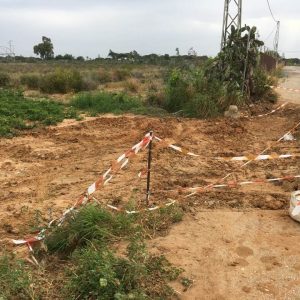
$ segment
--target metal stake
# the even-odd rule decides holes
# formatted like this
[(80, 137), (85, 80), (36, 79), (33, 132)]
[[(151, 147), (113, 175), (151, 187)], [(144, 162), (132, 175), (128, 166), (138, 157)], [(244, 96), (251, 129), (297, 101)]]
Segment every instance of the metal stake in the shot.
[(152, 145), (153, 135), (153, 131), (150, 131), (150, 135), (151, 139), (149, 143), (148, 152), (147, 170), (147, 182), (146, 199), (146, 204), (148, 207), (149, 203), (149, 200), (151, 192), (150, 191), (150, 185), (151, 169), (152, 151)]

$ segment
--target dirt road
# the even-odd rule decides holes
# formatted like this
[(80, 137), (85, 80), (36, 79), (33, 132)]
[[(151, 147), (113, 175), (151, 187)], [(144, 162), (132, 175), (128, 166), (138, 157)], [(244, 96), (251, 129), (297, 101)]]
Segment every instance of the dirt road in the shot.
[[(290, 89), (296, 89), (300, 90), (300, 67), (294, 66), (289, 66), (284, 68), (283, 73), (284, 71), (284, 77), (280, 82), (280, 86)], [(280, 90), (281, 99), (285, 101), (292, 102), (290, 103), (300, 104), (300, 92), (296, 93), (292, 91), (284, 90)]]
[[(164, 254), (175, 264), (185, 269), (185, 276), (193, 280), (193, 285), (185, 292), (180, 282), (172, 283), (183, 299), (297, 299), (300, 294), (300, 255), (299, 251), (300, 225), (291, 220), (287, 214), (290, 192), (299, 187), (299, 181), (287, 182), (277, 185), (271, 184), (228, 189), (196, 195), (188, 200), (181, 194), (162, 191), (182, 187), (203, 186), (221, 178), (234, 169), (238, 169), (228, 181), (256, 178), (270, 178), (299, 173), (299, 160), (274, 160), (262, 162), (254, 162), (239, 170), (240, 162), (220, 162), (214, 157), (250, 154), (257, 154), (273, 143), (273, 148), (266, 154), (275, 153), (299, 152), (300, 131), (296, 132), (297, 141), (278, 143), (274, 142), (299, 121), (300, 107), (290, 104), (285, 109), (263, 118), (246, 118), (239, 120), (227, 120), (222, 118), (213, 120), (203, 120), (172, 118), (156, 118), (129, 116), (114, 117), (109, 115), (80, 122), (65, 122), (59, 126), (28, 133), (15, 139), (0, 139), (0, 217), (2, 221), (0, 228), (0, 241), (23, 237), (33, 230), (38, 223), (50, 221), (53, 216), (60, 216), (94, 180), (108, 168), (113, 160), (138, 141), (151, 129), (161, 138), (168, 138), (201, 156), (196, 159), (155, 145), (153, 155), (152, 203), (166, 202), (168, 198), (176, 199), (186, 210), (184, 221), (173, 227), (167, 236), (155, 238), (149, 242), (150, 251)], [(121, 206), (130, 200), (140, 204), (140, 200), (144, 200), (145, 180), (137, 181), (137, 173), (146, 166), (146, 154), (141, 153), (96, 196), (99, 200)], [(269, 111), (270, 107), (266, 105), (257, 114)], [(26, 247), (8, 249), (27, 252)]]

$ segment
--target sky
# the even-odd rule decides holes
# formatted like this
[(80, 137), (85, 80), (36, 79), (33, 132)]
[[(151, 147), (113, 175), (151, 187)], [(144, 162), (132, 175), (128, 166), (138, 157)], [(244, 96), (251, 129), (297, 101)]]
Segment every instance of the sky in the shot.
[[(192, 46), (198, 54), (212, 56), (216, 55), (220, 48), (224, 4), (224, 0), (0, 0), (0, 46), (7, 46), (9, 40), (13, 40), (16, 55), (33, 56), (33, 46), (41, 41), (42, 36), (50, 37), (54, 45), (55, 55), (69, 53), (75, 56), (106, 57), (110, 48), (115, 52), (128, 52), (135, 50), (142, 54), (154, 53), (175, 55), (175, 48), (179, 48), (181, 54), (186, 54)], [(287, 57), (300, 57), (300, 0), (269, 0), (275, 19), (281, 21), (279, 52)], [(266, 0), (243, 0), (242, 24), (257, 26), (261, 40), (266, 41), (266, 46), (273, 48), (274, 29), (276, 25), (270, 14)]]

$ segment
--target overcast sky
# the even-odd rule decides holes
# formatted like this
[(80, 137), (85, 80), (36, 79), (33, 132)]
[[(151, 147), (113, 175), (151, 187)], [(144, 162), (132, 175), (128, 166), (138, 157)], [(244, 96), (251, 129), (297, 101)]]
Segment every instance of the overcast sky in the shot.
[[(189, 48), (193, 47), (201, 55), (213, 56), (218, 52), (220, 45), (224, 0), (0, 0), (0, 45), (7, 45), (9, 40), (13, 40), (16, 54), (33, 55), (33, 45), (39, 43), (42, 35), (50, 37), (54, 45), (55, 55), (69, 53), (76, 55), (95, 57), (99, 55), (106, 57), (110, 48), (116, 52), (128, 52), (134, 49), (142, 54), (153, 53), (165, 54), (163, 53), (175, 54), (175, 47), (179, 48), (181, 54), (186, 54)], [(300, 57), (300, 0), (269, 0), (276, 19), (281, 20), (281, 28), (279, 49), (288, 57)], [(270, 35), (276, 25), (269, 12), (266, 0), (243, 0), (243, 24), (256, 25), (263, 40), (270, 36), (266, 42), (267, 46), (272, 47), (275, 31)]]

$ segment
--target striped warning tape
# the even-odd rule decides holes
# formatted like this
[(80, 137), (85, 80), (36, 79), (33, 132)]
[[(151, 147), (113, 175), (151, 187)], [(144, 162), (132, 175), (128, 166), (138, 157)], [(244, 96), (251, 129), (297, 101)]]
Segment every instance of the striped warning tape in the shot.
[[(247, 185), (263, 184), (275, 182), (285, 181), (292, 180), (300, 178), (300, 175), (295, 175), (293, 176), (286, 176), (277, 178), (267, 179), (259, 179), (251, 180), (240, 182), (234, 181), (223, 184), (216, 184), (211, 186), (210, 189), (229, 188), (235, 188)], [(201, 187), (194, 187), (192, 188), (188, 188), (180, 189), (180, 191), (190, 191), (193, 192), (185, 197), (188, 197), (192, 196), (198, 193), (205, 192), (205, 190)]]
[(149, 212), (157, 210), (165, 207), (169, 207), (173, 205), (177, 202), (176, 200), (172, 200), (172, 201), (165, 204), (159, 205), (156, 206), (151, 208), (147, 208), (140, 210), (129, 211), (125, 209), (116, 207), (108, 204), (106, 204), (107, 207), (113, 210), (120, 212), (124, 212), (129, 215), (139, 214), (140, 213), (145, 212)]
[(272, 154), (268, 155), (257, 155), (259, 156), (252, 155), (233, 157), (225, 158), (227, 157), (218, 157), (217, 159), (221, 160), (230, 161), (256, 161), (267, 160), (280, 159), (295, 158), (300, 157), (300, 154), (280, 154), (282, 155), (276, 154)]
[(183, 154), (195, 157), (200, 157), (200, 155), (196, 154), (185, 149), (179, 146), (177, 146), (173, 144), (168, 143), (164, 140), (156, 136), (154, 136), (154, 139), (160, 142), (162, 142), (166, 143), (166, 146), (174, 150)]
[(202, 193), (206, 192), (211, 191), (214, 189), (229, 188), (236, 188), (241, 187), (247, 185), (257, 185), (276, 182), (287, 181), (296, 179), (300, 178), (300, 175), (290, 175), (292, 176), (287, 176), (269, 179), (256, 179), (239, 182), (240, 181), (232, 181), (222, 184), (210, 184), (208, 189), (207, 186), (201, 187), (179, 187), (175, 189), (165, 190), (158, 190), (154, 191), (154, 195), (155, 193), (170, 192), (175, 192), (179, 194), (185, 193), (192, 192), (186, 196), (186, 198), (190, 197), (198, 193)]
[(289, 102), (286, 102), (284, 103), (278, 107), (267, 113), (254, 116), (244, 116), (247, 118), (258, 118), (267, 116), (271, 115), (285, 107), (288, 103)]
[[(101, 187), (105, 186), (113, 177), (117, 172), (125, 167), (128, 163), (130, 158), (136, 155), (138, 152), (147, 147), (152, 139), (151, 133), (147, 133), (141, 141), (123, 154), (115, 161), (112, 165), (98, 180), (88, 187), (87, 191), (78, 199), (72, 207), (66, 210), (63, 214), (61, 218), (52, 220), (48, 225), (48, 229), (55, 223), (57, 223), (57, 226), (61, 226), (64, 221), (69, 214), (74, 211), (81, 206), (85, 205), (89, 200), (91, 195), (97, 190)], [(28, 248), (33, 243), (40, 241), (45, 238), (46, 229), (44, 229), (36, 235), (38, 236), (20, 240), (11, 240), (16, 245), (28, 244)]]
[[(229, 161), (259, 161), (263, 160), (282, 159), (293, 158), (300, 157), (300, 154), (289, 154), (291, 153), (285, 154), (280, 154), (272, 153), (274, 154), (266, 155), (262, 155), (264, 154), (258, 155), (254, 155), (252, 154), (244, 156), (228, 157), (205, 157), (205, 158), (222, 160)], [(195, 157), (200, 157), (200, 156), (181, 147), (173, 144), (167, 144), (167, 148), (168, 147), (174, 150), (183, 154)], [(138, 175), (138, 177), (142, 177), (144, 173), (141, 171)], [(159, 141), (163, 141), (163, 140), (155, 136), (154, 138)]]
[(274, 87), (276, 86), (270, 86), (271, 88), (276, 89), (280, 89), (289, 91), (293, 92), (300, 93), (300, 89), (287, 88), (285, 87), (280, 86)]

